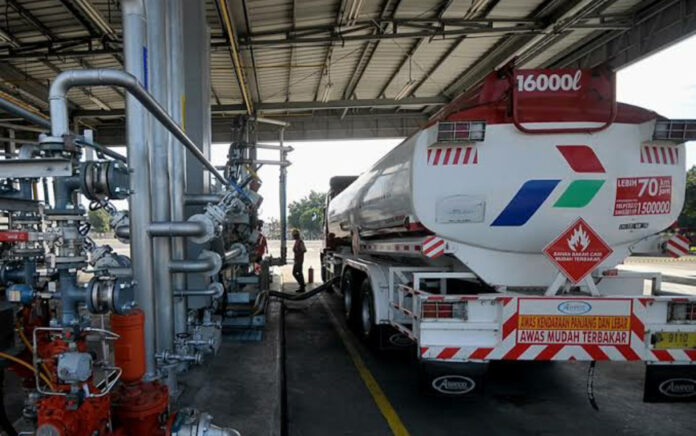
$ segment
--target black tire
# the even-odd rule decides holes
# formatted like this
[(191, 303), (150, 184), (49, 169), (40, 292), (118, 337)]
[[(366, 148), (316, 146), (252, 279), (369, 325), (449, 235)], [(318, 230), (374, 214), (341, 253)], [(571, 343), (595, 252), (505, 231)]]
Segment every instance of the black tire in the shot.
[(321, 263), (320, 272), (322, 282), (326, 282), (327, 280), (327, 270), (324, 264), (325, 255), (321, 254), (323, 255), (320, 255), (320, 259)]
[(376, 323), (374, 300), (374, 295), (371, 287), (369, 278), (365, 278), (362, 283), (360, 289), (360, 295), (358, 315), (359, 323), (359, 333), (361, 338), (370, 344), (378, 344), (380, 337), (380, 331), (379, 327)]
[(357, 311), (359, 306), (358, 301), (355, 282), (355, 274), (349, 269), (343, 272), (341, 283), (341, 290), (343, 294), (344, 306), (344, 313), (347, 323), (351, 326), (355, 325), (358, 316)]

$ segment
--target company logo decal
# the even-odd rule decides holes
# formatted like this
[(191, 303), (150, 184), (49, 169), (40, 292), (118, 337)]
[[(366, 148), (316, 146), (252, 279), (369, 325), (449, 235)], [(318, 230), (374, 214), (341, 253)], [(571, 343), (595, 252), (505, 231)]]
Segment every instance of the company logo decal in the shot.
[(465, 376), (455, 375), (446, 375), (435, 378), (432, 382), (432, 387), (437, 391), (444, 394), (457, 395), (461, 395), (469, 393), (475, 388), (476, 384), (473, 379)]
[(589, 302), (581, 301), (567, 301), (559, 304), (557, 309), (562, 313), (572, 315), (581, 315), (589, 312), (593, 309)]
[[(561, 180), (528, 180), (522, 186), (510, 202), (493, 222), (491, 226), (522, 226), (531, 218), (551, 194)], [(581, 208), (587, 206), (593, 199), (605, 183), (605, 179), (582, 179), (572, 181), (554, 204), (554, 208)], [(605, 169), (592, 149), (585, 145), (558, 145), (557, 148), (573, 171), (579, 173), (605, 173)]]
[(669, 379), (660, 384), (658, 388), (660, 392), (666, 396), (676, 398), (683, 398), (696, 396), (696, 380), (685, 378), (675, 378), (673, 379)]

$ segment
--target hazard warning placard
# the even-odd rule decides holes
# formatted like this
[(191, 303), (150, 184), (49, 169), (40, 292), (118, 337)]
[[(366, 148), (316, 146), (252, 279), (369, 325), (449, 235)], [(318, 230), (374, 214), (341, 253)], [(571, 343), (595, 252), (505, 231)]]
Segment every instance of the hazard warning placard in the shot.
[(580, 281), (610, 255), (613, 251), (583, 219), (579, 218), (556, 239), (544, 248), (543, 252), (559, 269), (568, 279), (575, 283)]
[(672, 184), (672, 180), (671, 176), (653, 176), (645, 177), (617, 178), (616, 197), (614, 207), (614, 216), (625, 216), (646, 215), (669, 214), (671, 210)]
[(594, 299), (590, 300), (572, 299), (559, 299), (519, 298), (518, 306), (517, 343), (525, 344), (546, 345), (558, 344), (569, 345), (630, 345), (630, 336), (632, 303), (630, 299)]

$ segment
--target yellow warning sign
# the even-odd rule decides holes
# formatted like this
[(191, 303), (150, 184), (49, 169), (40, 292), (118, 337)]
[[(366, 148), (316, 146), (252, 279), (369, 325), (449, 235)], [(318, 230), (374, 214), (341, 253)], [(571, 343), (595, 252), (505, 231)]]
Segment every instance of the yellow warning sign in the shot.
[(520, 315), (518, 321), (518, 329), (523, 330), (567, 330), (626, 331), (630, 330), (630, 316), (587, 315), (579, 316), (557, 315)]

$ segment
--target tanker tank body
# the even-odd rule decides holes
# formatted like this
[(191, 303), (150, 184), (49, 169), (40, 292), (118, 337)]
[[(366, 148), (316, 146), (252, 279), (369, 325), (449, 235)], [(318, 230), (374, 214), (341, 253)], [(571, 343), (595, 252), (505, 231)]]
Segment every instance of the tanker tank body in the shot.
[[(613, 268), (634, 250), (643, 250), (653, 235), (671, 226), (681, 211), (685, 195), (685, 141), (696, 139), (696, 120), (667, 120), (648, 110), (615, 102), (614, 73), (601, 69), (517, 70), (510, 68), (490, 74), (482, 85), (456, 99), (433, 118), (430, 124), (407, 139), (341, 191), (332, 189), (326, 212), (326, 246), (322, 254), (322, 274), (333, 281), (342, 295), (347, 323), (369, 344), (380, 348), (411, 347), (419, 361), (420, 388), (430, 393), (459, 396), (480, 392), (488, 362), (498, 360), (641, 361), (646, 363), (644, 401), (674, 401), (677, 393), (696, 385), (696, 298), (660, 294), (660, 274), (630, 272)], [(676, 234), (665, 243), (667, 251), (688, 253), (688, 245)]]
[[(651, 111), (623, 104), (606, 104), (613, 98), (612, 77), (598, 72), (579, 71), (575, 74), (561, 70), (560, 75), (571, 75), (578, 91), (542, 92), (520, 92), (494, 73), (476, 93), (454, 102), (448, 113), (402, 142), (331, 201), (327, 211), (328, 231), (352, 248), (353, 253), (414, 260), (426, 266), (450, 264), (461, 270), (470, 270), (489, 285), (503, 287), (548, 287), (557, 275), (557, 269), (541, 251), (575, 219), (582, 217), (614, 251), (599, 268), (611, 269), (629, 255), (631, 246), (675, 223), (683, 205), (685, 189), (685, 144), (654, 138), (657, 121), (663, 118)], [(513, 97), (523, 119), (517, 124), (510, 112)], [(541, 135), (522, 130), (550, 129)], [(592, 99), (594, 90), (601, 98)]]

